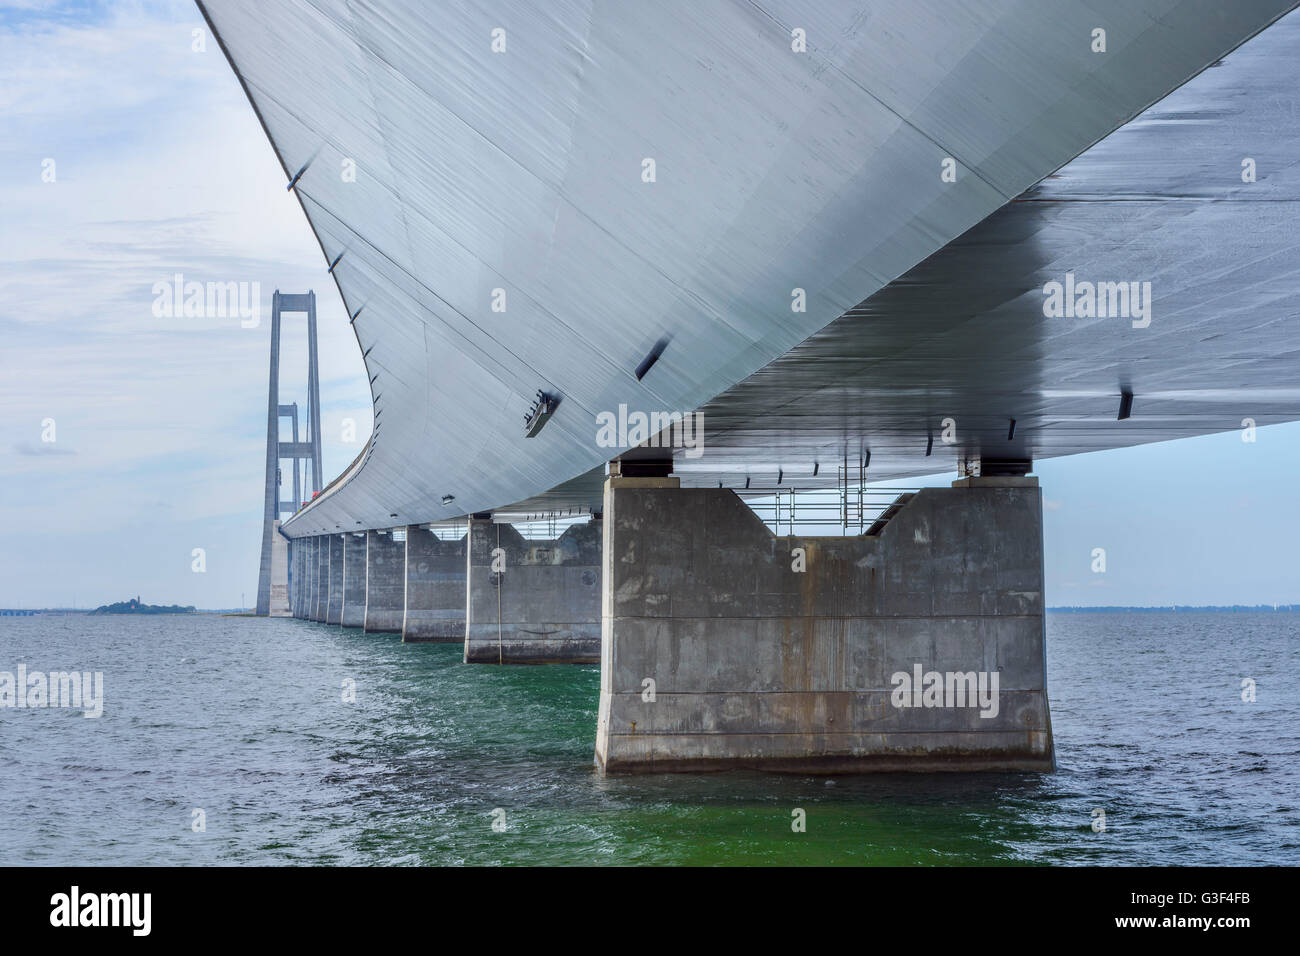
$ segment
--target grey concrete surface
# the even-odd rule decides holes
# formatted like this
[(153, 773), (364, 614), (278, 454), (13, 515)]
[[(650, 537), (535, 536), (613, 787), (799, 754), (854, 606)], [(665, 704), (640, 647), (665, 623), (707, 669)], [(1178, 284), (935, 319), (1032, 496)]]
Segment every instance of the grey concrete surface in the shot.
[(369, 531), (367, 535), (367, 565), (364, 618), (363, 627), (366, 632), (402, 633), (405, 599), (405, 542), (394, 541), (391, 532)]
[[(731, 490), (680, 489), (674, 479), (610, 478), (605, 485), (601, 684), (596, 759), (605, 772), (699, 770), (747, 767), (816, 772), (883, 770), (1051, 770), (1054, 762), (1045, 675), (1041, 499), (1035, 478), (972, 479), (958, 487), (921, 489), (874, 537), (776, 537)], [(899, 706), (897, 674), (912, 675), (918, 666), (923, 674), (981, 674), (998, 681), (997, 711), (986, 716), (972, 706)], [(806, 570), (795, 570), (801, 551)]]
[(289, 600), (289, 564), (288, 539), (279, 532), (280, 522), (277, 518), (272, 524), (272, 533), (270, 541), (270, 559), (268, 574), (267, 615), (274, 617), (290, 617)]
[(343, 536), (344, 542), (343, 591), (340, 624), (345, 627), (363, 627), (366, 604), (366, 556), (367, 538), (364, 532), (352, 532)]
[(293, 539), (293, 548), (299, 555), (297, 564), (298, 582), (297, 586), (298, 604), (295, 610), (295, 617), (306, 620), (309, 616), (312, 591), (312, 575), (314, 551), (314, 538), (310, 537)]
[(343, 600), (343, 544), (344, 536), (340, 534), (327, 535), (328, 564), (327, 569), (325, 611), (324, 622), (328, 624), (340, 624)]
[(330, 555), (329, 536), (321, 535), (316, 537), (316, 581), (311, 620), (324, 623), (328, 604)]
[[(527, 540), (512, 525), (471, 518), (469, 531), (468, 596), (464, 661), (474, 663), (596, 663), (600, 655), (600, 584), (601, 522), (597, 520), (569, 527), (555, 540)], [(501, 572), (493, 570), (494, 551), (498, 549)]]
[(462, 642), (465, 636), (466, 574), (465, 539), (441, 540), (432, 531), (417, 525), (407, 527), (405, 550), (405, 608), (402, 628), (403, 642)]
[(295, 618), (299, 617), (299, 611), (301, 600), (301, 562), (303, 547), (302, 539), (296, 540), (290, 539), (288, 543), (289, 563), (288, 595), (289, 603), (289, 615)]

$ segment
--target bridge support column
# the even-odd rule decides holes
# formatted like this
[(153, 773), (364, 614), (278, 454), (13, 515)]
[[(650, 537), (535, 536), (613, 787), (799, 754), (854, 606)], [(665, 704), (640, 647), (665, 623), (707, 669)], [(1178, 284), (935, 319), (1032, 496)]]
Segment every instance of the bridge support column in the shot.
[(343, 535), (343, 588), (340, 624), (345, 627), (362, 627), (364, 623), (366, 596), (366, 556), (367, 538), (364, 532), (351, 532)]
[(329, 580), (329, 537), (323, 536), (315, 536), (316, 554), (315, 592), (313, 599), (313, 611), (311, 620), (324, 623), (328, 604)]
[(469, 534), (467, 618), (464, 661), (492, 663), (598, 663), (600, 656), (601, 520), (569, 527), (555, 540), (527, 540), (511, 525), (472, 517)]
[(307, 539), (307, 544), (305, 576), (306, 600), (303, 617), (307, 620), (315, 620), (316, 602), (319, 583), (319, 554), (318, 537), (313, 536)]
[(288, 557), (288, 616), (295, 617), (297, 601), (296, 592), (297, 556), (294, 545), (291, 540), (286, 542)]
[(301, 537), (294, 540), (294, 547), (297, 554), (297, 586), (298, 602), (295, 616), (300, 619), (308, 618), (311, 590), (311, 576), (312, 538)]
[(297, 618), (301, 617), (302, 591), (303, 539), (294, 539), (289, 542), (290, 558), (290, 612), (292, 617)]
[(465, 633), (466, 579), (465, 538), (442, 540), (432, 531), (417, 525), (412, 525), (406, 528), (405, 557), (405, 593), (402, 632), (404, 643), (425, 642), (456, 643), (463, 642)]
[(366, 548), (366, 576), (365, 605), (363, 627), (366, 632), (401, 633), (403, 624), (405, 597), (405, 542), (394, 541), (392, 532), (367, 531)]
[(308, 618), (311, 590), (310, 561), (312, 554), (312, 539), (305, 537), (295, 539), (294, 545), (298, 555), (297, 571), (298, 575), (298, 593), (299, 601), (296, 611), (296, 617), (303, 619)]
[(1021, 477), (966, 479), (949, 488), (924, 488), (903, 505), (876, 534), (853, 537), (775, 537), (733, 491), (678, 488), (676, 478), (610, 478), (605, 485), (601, 680), (596, 759), (605, 772), (703, 770), (749, 767), (816, 772), (975, 770), (1051, 770), (1054, 760), (1045, 676), (1041, 502), (1037, 479)]
[(269, 577), (267, 583), (269, 591), (266, 595), (259, 595), (259, 602), (263, 596), (267, 598), (267, 615), (273, 617), (289, 617), (289, 540), (280, 531), (280, 522), (278, 518), (272, 521), (269, 560)]
[(297, 617), (306, 621), (310, 616), (312, 592), (313, 588), (314, 558), (314, 539), (309, 537), (301, 537), (295, 540), (295, 544), (300, 553), (299, 568), (299, 603)]
[(309, 592), (308, 558), (310, 554), (310, 539), (304, 538), (298, 538), (294, 540), (296, 585), (295, 587), (297, 602), (295, 609), (295, 618), (305, 619)]
[(341, 624), (343, 600), (344, 568), (343, 562), (344, 552), (344, 536), (340, 534), (331, 534), (326, 537), (328, 556), (325, 611), (324, 624)]

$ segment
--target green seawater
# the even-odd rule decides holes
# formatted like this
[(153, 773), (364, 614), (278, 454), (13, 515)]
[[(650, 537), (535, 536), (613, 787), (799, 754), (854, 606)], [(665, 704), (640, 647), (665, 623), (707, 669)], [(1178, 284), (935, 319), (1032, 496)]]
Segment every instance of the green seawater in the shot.
[[(298, 621), (218, 617), (41, 617), (0, 619), (0, 669), (103, 671), (104, 715), (90, 720), (73, 710), (0, 708), (0, 864), (495, 864), (664, 865), (1231, 864), (1300, 862), (1300, 707), (1297, 614), (1049, 614), (1049, 685), (1059, 767), (1055, 774), (896, 774), (825, 777), (744, 772), (603, 778), (592, 765), (599, 678), (597, 666), (466, 666), (457, 645), (402, 645), (397, 637)], [(1242, 675), (1256, 679), (1260, 698), (1252, 705), (1239, 699)], [(1092, 829), (1096, 808), (1106, 810), (1106, 831)], [(792, 829), (796, 810), (805, 811), (806, 832)], [(356, 702), (344, 701), (351, 680)]]

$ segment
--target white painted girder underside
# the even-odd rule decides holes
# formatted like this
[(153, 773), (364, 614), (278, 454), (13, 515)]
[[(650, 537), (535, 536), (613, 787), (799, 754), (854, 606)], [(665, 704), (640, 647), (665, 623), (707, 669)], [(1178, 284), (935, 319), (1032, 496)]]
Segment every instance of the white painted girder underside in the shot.
[[(379, 426), (363, 458), (327, 494), (284, 525), (289, 535), (437, 520), (532, 499), (594, 470), (619, 451), (596, 443), (596, 413), (619, 408), (690, 411), (717, 399), (731, 420), (688, 480), (704, 481), (854, 441), (899, 446), (894, 475), (938, 470), (902, 441), (919, 427), (908, 404), (863, 407), (853, 389), (891, 380), (879, 370), (846, 376), (852, 410), (835, 401), (790, 428), (764, 430), (767, 408), (736, 402), (733, 388), (833, 323), (1285, 12), (1292, 2), (1192, 0), (900, 0), (896, 2), (428, 3), (224, 0), (200, 3), (260, 116), (312, 224), (345, 300), (372, 383)], [(563, 397), (557, 413), (536, 438), (525, 438), (522, 419), (537, 388)], [(953, 392), (980, 416), (1002, 387), (993, 376), (973, 375)], [(807, 396), (809, 367), (783, 382), (769, 374), (763, 403)], [(882, 354), (904, 354), (933, 329), (895, 320)], [(962, 377), (949, 366), (907, 365), (918, 388)], [(672, 339), (658, 364), (638, 383), (632, 370), (664, 336)], [(993, 327), (972, 339), (991, 356), (1006, 350)], [(1127, 443), (1096, 429), (1074, 451)], [(791, 50), (792, 29), (806, 30), (807, 53)], [(955, 184), (940, 179), (945, 156), (958, 164)], [(794, 288), (806, 290), (807, 311), (791, 311)], [(1107, 52), (1093, 53), (1092, 34), (1106, 29)], [(491, 50), (495, 28), (505, 30), (506, 52)], [(655, 160), (655, 183), (642, 181), (645, 158)], [(345, 158), (357, 164), (354, 183), (340, 175)], [(506, 311), (492, 310), (496, 289), (505, 290)], [(1020, 382), (1042, 389), (1042, 368)]]

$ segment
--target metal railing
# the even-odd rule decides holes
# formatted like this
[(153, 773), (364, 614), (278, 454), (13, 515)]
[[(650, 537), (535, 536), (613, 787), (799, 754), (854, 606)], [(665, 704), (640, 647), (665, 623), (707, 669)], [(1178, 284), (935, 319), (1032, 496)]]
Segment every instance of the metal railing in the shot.
[(807, 490), (801, 491), (793, 487), (741, 490), (737, 492), (758, 517), (777, 535), (858, 535), (877, 532), (899, 507), (920, 489), (916, 487), (888, 487), (856, 485), (847, 488)]
[[(876, 533), (898, 508), (918, 491), (920, 487), (876, 486), (841, 481), (839, 488), (799, 489), (793, 486), (767, 488), (735, 489), (748, 506), (776, 535), (843, 536)], [(590, 522), (591, 514), (583, 508), (550, 513), (496, 512), (493, 520), (512, 524), (526, 540), (558, 539), (569, 526)], [(432, 523), (427, 526), (442, 540), (458, 540), (466, 534), (466, 522), (462, 519)]]
[(427, 527), (439, 540), (459, 540), (466, 535), (468, 528), (467, 520), (459, 519), (430, 523)]
[(559, 538), (569, 527), (579, 524), (586, 524), (593, 517), (588, 509), (575, 507), (555, 512), (538, 512), (532, 513), (504, 511), (494, 512), (493, 521), (509, 523), (527, 540), (551, 540)]

